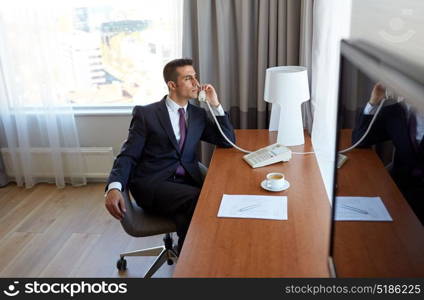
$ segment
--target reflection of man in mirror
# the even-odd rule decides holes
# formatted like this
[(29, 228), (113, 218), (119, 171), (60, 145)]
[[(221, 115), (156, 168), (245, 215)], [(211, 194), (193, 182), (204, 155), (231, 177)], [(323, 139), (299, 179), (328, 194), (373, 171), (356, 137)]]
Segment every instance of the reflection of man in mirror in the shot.
[[(366, 147), (389, 140), (392, 141), (395, 148), (395, 152), (392, 169), (390, 171), (391, 175), (421, 221), (424, 225), (424, 142), (423, 138), (424, 132), (424, 116), (413, 109), (403, 102), (397, 102), (390, 105), (386, 105), (382, 107), (371, 129), (365, 139), (361, 142), (360, 146)], [(358, 116), (352, 136), (352, 142), (354, 143), (360, 139), (366, 131), (380, 103), (386, 97), (386, 89), (381, 83), (377, 83), (373, 88), (369, 101)]]

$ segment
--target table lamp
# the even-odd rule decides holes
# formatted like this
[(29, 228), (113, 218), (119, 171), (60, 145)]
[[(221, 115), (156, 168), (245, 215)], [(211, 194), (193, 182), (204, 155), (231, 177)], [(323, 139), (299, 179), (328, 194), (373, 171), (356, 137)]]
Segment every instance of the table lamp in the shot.
[(301, 108), (301, 104), (310, 99), (307, 71), (306, 67), (298, 66), (281, 66), (266, 69), (266, 74), (264, 94), (264, 98), (266, 102), (272, 103), (271, 117), (269, 131), (278, 130), (277, 143), (287, 146), (301, 145), (304, 144), (304, 133)]

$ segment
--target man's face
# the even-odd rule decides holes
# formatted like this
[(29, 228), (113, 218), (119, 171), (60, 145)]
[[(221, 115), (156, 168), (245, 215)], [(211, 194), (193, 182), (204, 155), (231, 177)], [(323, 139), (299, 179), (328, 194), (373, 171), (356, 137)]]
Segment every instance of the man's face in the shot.
[(177, 81), (175, 85), (175, 90), (174, 90), (178, 97), (189, 99), (197, 98), (199, 82), (197, 80), (197, 75), (193, 67), (194, 66), (186, 65), (188, 66), (177, 67), (176, 70), (178, 74)]

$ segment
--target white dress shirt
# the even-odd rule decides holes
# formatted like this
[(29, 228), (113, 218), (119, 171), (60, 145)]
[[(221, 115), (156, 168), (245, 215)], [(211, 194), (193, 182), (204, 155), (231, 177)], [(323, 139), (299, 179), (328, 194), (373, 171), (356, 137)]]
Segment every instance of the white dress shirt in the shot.
[[(178, 109), (183, 108), (185, 112), (185, 118), (187, 127), (188, 126), (187, 122), (188, 118), (187, 108), (188, 104), (182, 107), (173, 100), (168, 96), (167, 96), (165, 101), (171, 123), (177, 142), (178, 143), (181, 137), (180, 133), (179, 122), (179, 114)], [(211, 106), (213, 112), (215, 116), (224, 116), (225, 113), (221, 105), (217, 107)], [(122, 186), (120, 182), (111, 182), (108, 186), (107, 194), (110, 190), (115, 189), (122, 191)]]
[(365, 107), (363, 113), (366, 115), (374, 115), (377, 109), (378, 105), (372, 105), (368, 102)]

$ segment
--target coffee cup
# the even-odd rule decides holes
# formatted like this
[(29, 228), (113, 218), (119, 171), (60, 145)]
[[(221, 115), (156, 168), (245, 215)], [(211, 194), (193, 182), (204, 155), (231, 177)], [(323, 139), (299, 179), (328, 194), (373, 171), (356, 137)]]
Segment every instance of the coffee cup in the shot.
[(283, 173), (268, 173), (266, 176), (266, 186), (271, 189), (280, 189), (283, 187), (285, 179), (285, 177)]

